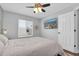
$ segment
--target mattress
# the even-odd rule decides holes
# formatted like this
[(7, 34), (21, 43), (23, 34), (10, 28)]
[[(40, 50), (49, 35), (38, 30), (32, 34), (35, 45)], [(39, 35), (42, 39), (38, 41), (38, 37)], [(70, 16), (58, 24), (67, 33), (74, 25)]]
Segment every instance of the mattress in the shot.
[(34, 37), (30, 38), (25, 38), (19, 39), (9, 40), (7, 44), (5, 46), (3, 50), (2, 56), (54, 56), (58, 54), (63, 55), (64, 55), (63, 49), (62, 48), (58, 43), (58, 42), (54, 40), (50, 40), (45, 38), (37, 37)]

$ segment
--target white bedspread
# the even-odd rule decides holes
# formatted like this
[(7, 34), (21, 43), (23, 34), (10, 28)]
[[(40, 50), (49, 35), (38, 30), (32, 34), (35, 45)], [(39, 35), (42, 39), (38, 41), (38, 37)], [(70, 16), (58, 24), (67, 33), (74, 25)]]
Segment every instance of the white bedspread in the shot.
[(3, 54), (1, 55), (6, 56), (53, 56), (57, 54), (59, 54), (64, 55), (63, 50), (59, 44), (54, 40), (50, 40), (43, 38), (37, 37), (34, 37), (30, 38), (26, 38), (11, 40), (9, 40), (7, 45), (5, 46), (3, 50)]

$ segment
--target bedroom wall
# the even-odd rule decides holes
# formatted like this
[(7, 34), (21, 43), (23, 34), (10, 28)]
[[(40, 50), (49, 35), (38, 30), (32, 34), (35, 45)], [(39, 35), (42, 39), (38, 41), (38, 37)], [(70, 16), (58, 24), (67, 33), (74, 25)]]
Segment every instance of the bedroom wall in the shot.
[(7, 29), (7, 33), (6, 36), (10, 39), (18, 38), (18, 19), (30, 20), (33, 21), (34, 25), (33, 23), (33, 36), (39, 36), (40, 35), (39, 32), (39, 28), (38, 30), (34, 29), (36, 28), (34, 27), (39, 25), (39, 21), (41, 21), (35, 18), (30, 17), (28, 16), (22, 15), (15, 13), (7, 11), (4, 11), (3, 16), (4, 14), (3, 23), (3, 28), (6, 29)]
[(3, 10), (1, 6), (0, 7), (0, 33), (2, 33), (2, 24), (3, 22), (2, 23), (3, 19), (2, 21), (3, 15)]
[(0, 9), (0, 34), (1, 32), (1, 17), (2, 13), (1, 15), (2, 10), (1, 12), (1, 6)]
[(58, 30), (56, 29), (45, 29), (44, 26), (44, 21), (52, 18), (53, 17), (48, 17), (41, 20), (41, 36), (45, 38), (52, 39), (53, 41), (53, 39), (57, 40), (58, 36)]
[(58, 30), (57, 29), (53, 29), (49, 30), (50, 29), (44, 29), (44, 25), (43, 22), (48, 19), (57, 17), (62, 14), (69, 12), (73, 10), (77, 7), (79, 6), (70, 6), (72, 7), (68, 7), (55, 13), (51, 13), (53, 14), (45, 18), (41, 19), (41, 37), (44, 37), (49, 39), (53, 39), (57, 40), (58, 38)]

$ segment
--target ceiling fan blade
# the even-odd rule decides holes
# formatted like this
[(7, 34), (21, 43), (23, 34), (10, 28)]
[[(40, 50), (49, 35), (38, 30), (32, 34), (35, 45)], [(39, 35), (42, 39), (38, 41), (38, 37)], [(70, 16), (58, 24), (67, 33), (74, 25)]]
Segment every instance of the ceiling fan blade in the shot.
[(42, 11), (42, 12), (46, 12), (43, 8)]
[(50, 4), (49, 4), (45, 4), (41, 6), (46, 7), (50, 6)]
[(34, 8), (34, 6), (26, 6), (26, 8)]

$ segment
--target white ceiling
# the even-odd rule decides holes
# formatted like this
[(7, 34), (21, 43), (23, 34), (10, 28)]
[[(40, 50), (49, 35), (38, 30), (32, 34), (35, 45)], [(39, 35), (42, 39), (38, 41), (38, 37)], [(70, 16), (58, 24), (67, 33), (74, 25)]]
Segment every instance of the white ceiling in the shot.
[(0, 4), (4, 10), (5, 10), (17, 13), (21, 14), (26, 15), (37, 18), (42, 18), (52, 15), (52, 14), (61, 10), (68, 7), (75, 5), (77, 3), (51, 3), (51, 6), (49, 7), (43, 8), (47, 11), (45, 13), (41, 12), (43, 13), (33, 13), (33, 8), (25, 8), (25, 6), (33, 6), (35, 4), (31, 3), (0, 3)]

